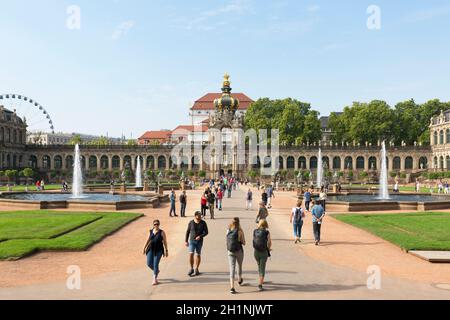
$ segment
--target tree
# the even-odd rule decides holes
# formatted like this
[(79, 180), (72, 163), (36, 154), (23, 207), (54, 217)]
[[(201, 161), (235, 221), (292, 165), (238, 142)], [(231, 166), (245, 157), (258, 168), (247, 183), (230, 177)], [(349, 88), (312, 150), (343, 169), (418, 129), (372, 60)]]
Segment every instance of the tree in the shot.
[(17, 178), (18, 172), (17, 170), (6, 170), (5, 173), (6, 178), (7, 176), (8, 182), (8, 191), (11, 191), (10, 184), (12, 179), (13, 180), (16, 176)]
[(129, 146), (137, 146), (138, 144), (136, 140), (132, 139), (128, 140), (126, 144)]
[(69, 144), (74, 145), (78, 144), (79, 145), (83, 144), (82, 143), (82, 140), (80, 135), (76, 135), (74, 136), (70, 139), (70, 140)]
[(25, 191), (28, 192), (28, 185), (30, 178), (34, 176), (34, 172), (33, 169), (29, 168), (25, 168), (25, 169), (21, 171), (21, 175), (25, 177), (26, 179), (26, 184)]
[(93, 140), (88, 144), (92, 145), (101, 146), (106, 146), (110, 144), (110, 143), (109, 139), (103, 136), (102, 136), (98, 138)]
[(245, 122), (247, 129), (254, 129), (259, 134), (260, 130), (266, 129), (270, 141), (270, 134), (272, 129), (279, 129), (279, 142), (283, 145), (292, 145), (296, 143), (317, 142), (321, 139), (322, 134), (318, 117), (319, 113), (311, 109), (310, 104), (289, 98), (281, 100), (271, 100), (267, 98), (263, 98), (251, 104), (246, 114)]

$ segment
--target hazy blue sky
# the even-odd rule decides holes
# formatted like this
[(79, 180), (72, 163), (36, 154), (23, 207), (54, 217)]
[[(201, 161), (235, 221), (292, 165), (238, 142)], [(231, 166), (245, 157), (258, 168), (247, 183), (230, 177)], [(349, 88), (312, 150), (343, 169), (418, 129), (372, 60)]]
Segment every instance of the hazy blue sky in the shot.
[[(321, 1), (216, 0), (188, 1), (152, 0), (16, 0), (12, 1), (0, 0), (0, 93), (22, 93), (37, 100), (51, 112), (57, 131), (118, 135), (122, 133), (136, 137), (146, 130), (169, 128), (188, 122), (188, 105), (205, 93), (219, 90), (224, 72), (230, 73), (234, 92), (246, 92), (251, 98), (268, 97), (274, 98), (293, 97), (310, 103), (325, 116), (357, 100), (385, 99), (391, 104), (414, 97), (419, 103), (435, 97), (450, 101), (450, 1), (373, 0)], [(373, 4), (381, 8), (381, 30), (367, 29), (367, 7)], [(81, 10), (81, 30), (67, 29), (68, 5), (78, 5)]]

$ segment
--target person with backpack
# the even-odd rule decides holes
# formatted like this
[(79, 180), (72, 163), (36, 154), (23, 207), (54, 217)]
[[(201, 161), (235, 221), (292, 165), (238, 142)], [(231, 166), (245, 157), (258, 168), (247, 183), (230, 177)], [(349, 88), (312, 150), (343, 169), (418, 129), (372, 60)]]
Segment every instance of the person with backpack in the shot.
[(186, 191), (183, 191), (181, 195), (180, 196), (180, 213), (181, 217), (186, 217), (186, 213), (185, 215), (187, 203), (187, 198)]
[(153, 224), (153, 228), (150, 232), (149, 237), (144, 247), (144, 253), (147, 257), (147, 264), (149, 268), (153, 271), (153, 285), (159, 285), (158, 278), (160, 271), (159, 267), (160, 261), (162, 257), (168, 257), (168, 251), (167, 238), (165, 233), (160, 227), (160, 220), (154, 220)]
[(305, 214), (302, 207), (302, 202), (298, 200), (297, 205), (297, 206), (293, 208), (291, 214), (290, 219), (290, 223), (294, 224), (293, 225), (294, 233), (294, 243), (296, 244), (301, 241), (301, 233), (303, 224), (303, 220), (305, 216)]
[(252, 209), (253, 195), (252, 191), (250, 190), (252, 189), (249, 189), (246, 196), (246, 210)]
[(214, 215), (215, 203), (216, 199), (215, 198), (215, 194), (211, 191), (209, 191), (207, 198), (209, 204), (210, 216), (212, 220), (214, 219)]
[(268, 230), (268, 224), (266, 220), (260, 220), (258, 225), (258, 229), (254, 230), (253, 237), (254, 256), (258, 266), (259, 279), (259, 283), (258, 287), (259, 291), (263, 291), (263, 287), (266, 270), (266, 264), (269, 257), (272, 245), (270, 234)]
[(230, 294), (236, 294), (235, 285), (236, 266), (237, 264), (238, 278), (239, 278), (238, 283), (241, 287), (243, 283), (242, 270), (244, 255), (243, 245), (244, 247), (246, 243), (245, 240), (245, 236), (240, 224), (240, 218), (234, 217), (227, 231), (227, 244), (228, 256), (230, 272), (230, 287), (231, 285)]
[(262, 220), (266, 220), (269, 214), (267, 209), (264, 203), (265, 202), (260, 202), (260, 205), (258, 213), (256, 218), (256, 222), (257, 224)]
[[(208, 228), (206, 222), (202, 218), (202, 213), (198, 211), (193, 215), (195, 216), (194, 220), (191, 220), (188, 225), (185, 237), (185, 244), (189, 249), (189, 258), (190, 270), (188, 274), (191, 277), (200, 275), (199, 268), (201, 261), (201, 255), (204, 239), (208, 234)], [(194, 268), (194, 255), (196, 256), (195, 267), (195, 271)]]

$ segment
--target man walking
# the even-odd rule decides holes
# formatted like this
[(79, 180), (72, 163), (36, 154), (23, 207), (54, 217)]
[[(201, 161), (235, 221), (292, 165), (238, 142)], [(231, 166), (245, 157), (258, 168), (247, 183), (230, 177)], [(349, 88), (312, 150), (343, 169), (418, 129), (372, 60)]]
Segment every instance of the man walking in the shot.
[(312, 197), (310, 190), (308, 189), (304, 194), (305, 207), (306, 211), (310, 212), (308, 211), (310, 211), (311, 195)]
[(272, 185), (269, 185), (268, 190), (267, 188), (268, 202), (267, 200), (268, 208), (270, 209), (272, 208), (271, 204), (272, 200), (272, 198), (275, 198), (274, 193), (274, 191)]
[(181, 217), (186, 217), (185, 213), (187, 204), (187, 196), (185, 191), (184, 190), (180, 196), (180, 213)]
[(247, 193), (246, 200), (246, 210), (251, 210), (252, 208), (252, 201), (253, 195), (251, 189), (249, 189)]
[[(194, 215), (195, 216), (194, 220), (190, 221), (187, 228), (185, 239), (185, 244), (189, 249), (189, 258), (190, 270), (188, 274), (190, 276), (196, 276), (200, 275), (199, 269), (201, 261), (201, 253), (203, 245), (203, 240), (208, 234), (208, 228), (206, 222), (202, 220), (202, 216), (201, 212), (197, 211)], [(195, 270), (194, 267), (194, 254), (195, 256)]]
[(177, 217), (176, 212), (176, 195), (174, 189), (172, 189), (170, 196), (170, 209), (169, 216), (172, 217), (172, 211), (174, 217)]
[(220, 187), (217, 193), (218, 208), (220, 212), (221, 210), (222, 212), (222, 204), (223, 196), (223, 192), (221, 188)]
[(314, 200), (313, 203), (313, 207), (311, 211), (312, 215), (313, 227), (313, 231), (315, 239), (315, 244), (317, 247), (320, 243), (321, 239), (321, 228), (324, 216), (325, 216), (324, 208), (318, 202)]
[(207, 198), (209, 204), (210, 214), (211, 219), (214, 219), (214, 214), (216, 198), (215, 194), (211, 191), (210, 191)]

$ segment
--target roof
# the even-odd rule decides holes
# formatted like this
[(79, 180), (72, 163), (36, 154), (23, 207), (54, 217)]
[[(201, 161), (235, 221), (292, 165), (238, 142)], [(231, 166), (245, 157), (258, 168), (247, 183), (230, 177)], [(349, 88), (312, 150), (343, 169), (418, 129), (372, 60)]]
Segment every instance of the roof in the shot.
[(172, 132), (169, 130), (162, 130), (158, 131), (148, 131), (142, 135), (139, 139), (139, 140), (150, 139), (169, 139), (170, 136)]
[[(328, 128), (328, 125), (330, 116), (321, 116), (319, 120), (321, 124), (321, 128)], [(344, 112), (335, 112), (333, 113), (337, 115), (338, 116), (340, 115)]]
[(204, 125), (200, 126), (201, 125), (192, 126), (194, 125), (180, 125), (172, 131), (172, 134), (181, 134), (195, 132), (207, 132), (208, 130), (208, 126)]
[[(213, 110), (215, 109), (214, 105), (214, 101), (222, 96), (222, 93), (208, 93), (196, 101), (195, 102), (192, 108), (192, 110)], [(250, 105), (250, 104), (254, 102), (253, 100), (243, 93), (234, 93), (230, 95), (234, 98), (235, 98), (239, 99), (240, 103), (238, 111), (239, 110), (247, 110)]]

